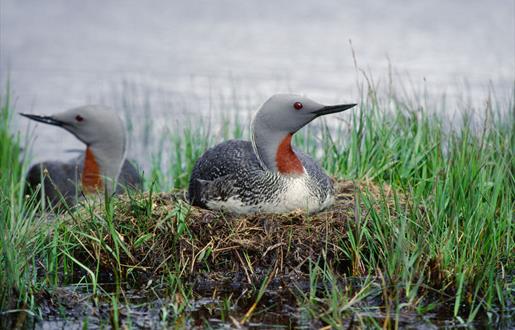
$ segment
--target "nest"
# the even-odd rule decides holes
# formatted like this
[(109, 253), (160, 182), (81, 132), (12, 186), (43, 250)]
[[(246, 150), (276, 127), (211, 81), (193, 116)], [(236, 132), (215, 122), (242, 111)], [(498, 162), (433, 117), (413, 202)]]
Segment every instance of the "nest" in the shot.
[[(314, 215), (299, 211), (286, 214), (259, 214), (247, 216), (234, 215), (192, 207), (183, 200), (183, 192), (162, 193), (154, 194), (147, 192), (138, 196), (125, 195), (112, 201), (112, 209), (102, 204), (81, 208), (64, 221), (67, 230), (73, 227), (74, 237), (78, 242), (75, 256), (85, 264), (95, 265), (99, 262), (103, 270), (118, 269), (125, 273), (134, 271), (151, 276), (168, 271), (175, 271), (186, 277), (209, 273), (211, 278), (230, 273), (240, 273), (250, 282), (254, 277), (272, 269), (278, 274), (308, 274), (311, 262), (329, 263), (332, 268), (339, 271), (355, 273), (360, 270), (352, 269), (351, 256), (345, 255), (342, 245), (347, 244), (347, 232), (372, 209), (387, 206), (394, 214), (394, 191), (388, 185), (377, 185), (368, 181), (337, 181), (336, 186), (336, 202), (330, 209)], [(382, 200), (376, 205), (365, 205), (361, 197), (366, 196), (368, 200)]]

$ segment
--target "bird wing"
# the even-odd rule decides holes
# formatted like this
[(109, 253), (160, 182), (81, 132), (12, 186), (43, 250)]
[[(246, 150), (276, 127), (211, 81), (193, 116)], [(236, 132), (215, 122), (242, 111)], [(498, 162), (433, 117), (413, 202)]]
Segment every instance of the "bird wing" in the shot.
[(26, 184), (28, 192), (36, 194), (38, 199), (45, 195), (45, 200), (49, 202), (51, 206), (64, 206), (64, 204), (71, 206), (76, 203), (79, 192), (78, 188), (80, 180), (80, 173), (78, 170), (78, 157), (67, 162), (53, 161), (48, 161), (35, 164), (29, 170), (26, 177)]
[(233, 183), (240, 183), (242, 177), (245, 178), (248, 171), (262, 171), (261, 165), (254, 152), (252, 145), (249, 141), (235, 140), (230, 140), (219, 144), (207, 150), (197, 161), (192, 171), (190, 181), (188, 192), (188, 200), (194, 205), (205, 207), (206, 194), (205, 191), (209, 191), (208, 195), (212, 197), (218, 188), (221, 194), (226, 194), (228, 189), (223, 181), (229, 181)]

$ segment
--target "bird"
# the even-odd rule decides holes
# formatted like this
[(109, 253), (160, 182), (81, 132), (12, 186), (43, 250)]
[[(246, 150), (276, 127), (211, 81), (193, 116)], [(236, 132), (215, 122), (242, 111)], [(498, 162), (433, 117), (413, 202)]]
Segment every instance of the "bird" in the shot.
[[(41, 162), (31, 166), (26, 176), (26, 184), (30, 192), (42, 193), (49, 202), (51, 207), (59, 208), (65, 206), (71, 207), (76, 204), (82, 195), (105, 193), (111, 194), (124, 192), (126, 188), (142, 190), (143, 186), (143, 180), (135, 166), (126, 159), (127, 145), (127, 140), (125, 127), (121, 119), (113, 109), (100, 105), (85, 105), (47, 116), (22, 113), (20, 115), (35, 121), (60, 127), (71, 133), (78, 139), (86, 145), (85, 151), (75, 158), (68, 161), (53, 160)], [(38, 188), (41, 184), (42, 188)]]
[(205, 151), (195, 164), (190, 177), (187, 197), (191, 205), (214, 210), (221, 210), (231, 213), (241, 214), (264, 213), (285, 213), (299, 209), (314, 213), (324, 210), (334, 203), (334, 190), (333, 181), (310, 156), (292, 147), (291, 141), (294, 134), (317, 117), (343, 111), (352, 108), (358, 104), (348, 104), (325, 106), (306, 97), (292, 94), (277, 94), (272, 96), (258, 109), (251, 123), (251, 141), (237, 140), (227, 140)]

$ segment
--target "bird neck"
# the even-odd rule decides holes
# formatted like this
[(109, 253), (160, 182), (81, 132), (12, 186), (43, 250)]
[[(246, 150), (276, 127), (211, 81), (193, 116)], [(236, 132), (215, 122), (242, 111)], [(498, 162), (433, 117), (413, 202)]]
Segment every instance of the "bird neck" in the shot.
[(91, 148), (88, 146), (85, 152), (85, 156), (83, 169), (82, 176), (82, 185), (84, 193), (93, 193), (98, 191), (102, 191), (104, 187), (99, 165), (97, 159), (94, 154)]
[(124, 143), (117, 145), (110, 143), (104, 144), (89, 145), (86, 150), (85, 155), (82, 177), (83, 190), (88, 193), (98, 192), (104, 189), (109, 193), (114, 193), (121, 168), (125, 159), (125, 148)]
[(259, 132), (253, 131), (253, 148), (258, 158), (264, 167), (271, 171), (277, 172), (284, 175), (300, 175), (304, 174), (304, 168), (300, 160), (293, 149), (291, 143), (293, 133), (275, 132)]
[(288, 133), (283, 139), (279, 145), (276, 152), (275, 160), (276, 166), (279, 172), (283, 174), (300, 175), (304, 173), (304, 169), (301, 162), (293, 150), (291, 145), (292, 133)]

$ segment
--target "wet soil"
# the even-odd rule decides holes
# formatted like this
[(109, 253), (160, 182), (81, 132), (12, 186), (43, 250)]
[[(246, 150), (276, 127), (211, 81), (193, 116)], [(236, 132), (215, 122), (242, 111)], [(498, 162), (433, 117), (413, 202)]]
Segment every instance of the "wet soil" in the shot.
[[(26, 329), (90, 329), (129, 328), (150, 329), (173, 328), (203, 329), (207, 328), (224, 329), (234, 328), (251, 329), (318, 329), (326, 327), (325, 323), (309, 312), (308, 307), (300, 304), (300, 296), (309, 292), (311, 286), (309, 282), (284, 277), (274, 278), (268, 285), (249, 319), (245, 316), (255, 303), (259, 288), (255, 283), (250, 284), (245, 282), (245, 274), (232, 274), (232, 280), (219, 282), (200, 278), (186, 286), (191, 289), (185, 296), (179, 290), (170, 295), (165, 289), (158, 286), (143, 286), (137, 289), (123, 282), (127, 289), (120, 289), (116, 294), (116, 285), (109, 283), (100, 284), (101, 289), (95, 296), (90, 285), (75, 284), (48, 291), (43, 290), (37, 296), (39, 310), (36, 314), (20, 311), (5, 314), (0, 317), (1, 328)], [(420, 315), (413, 311), (403, 311), (399, 316), (383, 309), (371, 309), (367, 307), (381, 305), (380, 289), (377, 296), (368, 298), (362, 305), (346, 315), (341, 321), (342, 327), (350, 329), (385, 325), (413, 329), (462, 328), (466, 325), (452, 317), (452, 305), (443, 303), (431, 312)], [(512, 308), (503, 314), (490, 313), (479, 316), (475, 322), (466, 326), (473, 328), (495, 328), (508, 329), (513, 325), (514, 309)], [(362, 279), (349, 279), (347, 285), (360, 286)], [(328, 283), (317, 283), (317, 289), (327, 288)], [(113, 299), (117, 296), (118, 309), (114, 308)], [(239, 276), (242, 281), (235, 281)]]

